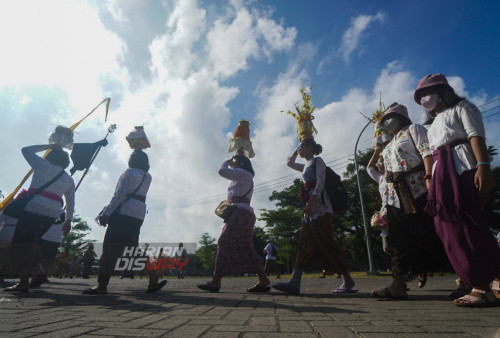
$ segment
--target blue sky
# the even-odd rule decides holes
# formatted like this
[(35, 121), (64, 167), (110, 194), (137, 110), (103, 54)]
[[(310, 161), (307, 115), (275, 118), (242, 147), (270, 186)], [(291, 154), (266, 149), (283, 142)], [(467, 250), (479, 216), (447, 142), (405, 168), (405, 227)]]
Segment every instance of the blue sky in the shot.
[[(286, 166), (286, 158), (297, 144), (294, 119), (280, 111), (291, 110), (300, 99), (299, 88), (313, 86), (312, 101), (317, 106), (315, 123), (319, 133), (316, 138), (324, 147), (323, 158), (340, 173), (352, 155), (356, 138), (366, 121), (358, 112), (370, 115), (377, 107), (380, 92), (386, 105), (396, 101), (406, 104), (414, 121), (421, 122), (424, 110), (413, 102), (412, 96), (418, 79), (429, 73), (444, 72), (458, 92), (492, 114), (500, 112), (500, 101), (489, 102), (499, 97), (500, 5), (498, 1), (273, 1), (89, 1), (52, 0), (48, 1), (13, 1), (0, 3), (0, 108), (3, 124), (0, 142), (4, 159), (0, 168), (0, 188), (6, 196), (29, 168), (19, 152), (24, 145), (44, 143), (57, 124), (70, 125), (84, 115), (106, 96), (112, 99), (108, 124), (103, 124), (102, 110), (80, 126), (75, 142), (92, 142), (105, 135), (109, 123), (116, 123), (118, 127), (77, 194), (77, 212), (93, 226), (91, 237), (101, 241), (105, 230), (96, 226), (92, 219), (110, 199), (119, 175), (125, 168), (130, 150), (124, 138), (135, 125), (143, 125), (154, 147), (148, 151), (152, 165), (153, 185), (148, 196), (149, 211), (141, 235), (144, 241), (196, 242), (204, 231), (218, 237), (222, 225), (212, 211), (223, 197), (228, 183), (217, 175), (218, 165), (231, 155), (227, 153), (228, 141), (241, 117), (250, 120), (255, 153), (256, 189), (252, 204), (256, 210), (273, 207), (267, 199), (271, 191), (287, 186), (297, 175)], [(487, 143), (499, 147), (500, 114), (486, 119)], [(372, 131), (369, 127), (360, 140), (360, 149), (369, 148)]]

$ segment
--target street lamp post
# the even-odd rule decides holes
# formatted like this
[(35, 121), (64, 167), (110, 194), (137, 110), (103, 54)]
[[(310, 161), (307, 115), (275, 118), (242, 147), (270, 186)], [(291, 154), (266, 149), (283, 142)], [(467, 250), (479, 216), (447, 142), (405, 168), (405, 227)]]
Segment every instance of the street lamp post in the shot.
[(356, 142), (354, 151), (355, 165), (356, 174), (358, 189), (360, 200), (362, 215), (366, 241), (368, 255), (369, 265), (369, 272), (375, 272), (373, 267), (373, 263), (370, 246), (370, 241), (368, 231), (368, 227), (366, 219), (365, 207), (364, 202), (360, 180), (359, 173), (359, 169), (357, 159), (357, 149), (358, 143), (362, 134), (365, 130), (372, 122), (371, 119), (364, 127), (360, 133), (358, 137)]

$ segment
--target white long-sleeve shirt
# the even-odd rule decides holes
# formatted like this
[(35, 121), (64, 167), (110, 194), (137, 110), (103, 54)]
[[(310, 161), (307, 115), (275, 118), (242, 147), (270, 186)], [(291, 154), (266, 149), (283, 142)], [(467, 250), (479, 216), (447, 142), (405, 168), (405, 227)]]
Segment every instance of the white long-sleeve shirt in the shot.
[[(33, 170), (33, 176), (30, 184), (30, 188), (36, 189), (42, 186), (51, 180), (60, 173), (63, 169), (59, 166), (51, 163), (35, 153), (48, 149), (43, 145), (35, 145), (22, 148), (23, 155)], [(75, 186), (73, 178), (66, 172), (64, 172), (57, 180), (44, 190), (45, 191), (60, 197), (64, 196), (66, 205), (66, 214), (68, 219), (73, 219), (75, 200)], [(50, 217), (57, 219), (60, 215), (62, 208), (61, 203), (38, 194), (27, 204), (25, 210), (34, 214)]]
[[(223, 162), (219, 170), (219, 175), (231, 181), (231, 182), (227, 190), (227, 199), (231, 199), (239, 197), (243, 197), (246, 193), (245, 199), (246, 197), (250, 202), (253, 195), (253, 177), (251, 173), (241, 168), (233, 168), (228, 166), (229, 160)], [(245, 208), (253, 213), (253, 208), (249, 204), (243, 203), (237, 203), (239, 207)], [(250, 187), (252, 189), (249, 191)]]
[[(457, 105), (438, 114), (434, 120), (428, 131), (428, 137), (430, 146), (432, 150), (449, 144), (456, 140), (463, 139), (469, 140), (472, 137), (476, 136), (485, 138), (485, 130), (481, 113), (475, 105), (466, 100), (462, 100)], [(466, 171), (476, 167), (476, 159), (469, 143), (464, 143), (456, 146), (452, 149), (452, 153), (456, 171), (459, 175)]]
[(136, 168), (128, 168), (120, 177), (117, 184), (114, 195), (104, 211), (104, 215), (110, 216), (120, 204), (123, 203), (119, 212), (122, 215), (130, 216), (140, 220), (144, 220), (146, 212), (146, 203), (134, 198), (127, 199), (127, 195), (133, 193), (140, 184), (140, 188), (135, 193), (135, 195), (146, 197), (148, 191), (153, 177), (148, 173)]
[(296, 163), (297, 152), (288, 157), (287, 164), (292, 169), (302, 172), (302, 177), (304, 181), (316, 181), (316, 184), (313, 190), (309, 191), (309, 199), (314, 195), (318, 196), (317, 200), (312, 211), (311, 218), (314, 219), (327, 213), (334, 213), (327, 193), (322, 194), (324, 189), (326, 173), (326, 165), (321, 157), (314, 157), (309, 160), (307, 160), (305, 164)]

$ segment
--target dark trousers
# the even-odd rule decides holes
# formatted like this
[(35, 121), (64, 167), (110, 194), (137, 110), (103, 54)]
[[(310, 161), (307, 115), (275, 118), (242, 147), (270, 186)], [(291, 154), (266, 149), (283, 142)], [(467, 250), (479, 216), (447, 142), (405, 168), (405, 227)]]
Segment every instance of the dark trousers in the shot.
[(35, 267), (40, 261), (40, 252), (39, 243), (42, 236), (50, 227), (54, 223), (55, 219), (50, 217), (38, 215), (24, 211), (19, 218), (13, 238), (10, 250), (10, 256), (11, 266), (13, 271), (22, 274), (30, 274)]
[(103, 252), (99, 261), (98, 282), (101, 286), (106, 286), (109, 282), (110, 277), (115, 268), (118, 258), (122, 257), (125, 248), (136, 248), (139, 243), (140, 228), (143, 222), (142, 220), (123, 215), (111, 216), (109, 223), (103, 242)]
[(416, 274), (421, 273), (441, 271), (450, 271), (450, 266), (441, 242), (436, 234), (432, 218), (423, 210), (426, 202), (426, 194), (414, 200), (418, 211), (414, 214), (406, 215), (402, 209), (396, 208), (391, 206), (387, 206), (389, 225), (389, 229), (387, 238), (387, 242), (391, 250), (391, 269), (394, 277), (406, 277), (413, 278)]

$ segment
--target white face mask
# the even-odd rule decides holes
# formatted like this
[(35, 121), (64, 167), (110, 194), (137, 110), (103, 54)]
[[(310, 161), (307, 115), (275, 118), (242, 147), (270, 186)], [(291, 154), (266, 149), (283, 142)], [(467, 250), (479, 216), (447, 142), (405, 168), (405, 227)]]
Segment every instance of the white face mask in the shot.
[(385, 119), (384, 118), (383, 125), (385, 130), (391, 134), (394, 134), (395, 132), (400, 130), (402, 126), (402, 122), (400, 118), (396, 117), (389, 117)]
[(420, 102), (423, 107), (427, 110), (430, 111), (434, 110), (436, 106), (439, 101), (439, 96), (436, 94), (430, 94), (432, 95), (425, 96), (420, 99)]

